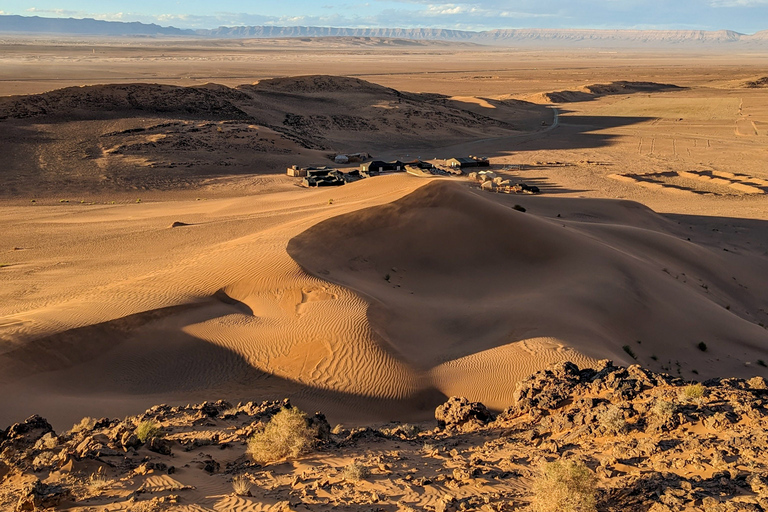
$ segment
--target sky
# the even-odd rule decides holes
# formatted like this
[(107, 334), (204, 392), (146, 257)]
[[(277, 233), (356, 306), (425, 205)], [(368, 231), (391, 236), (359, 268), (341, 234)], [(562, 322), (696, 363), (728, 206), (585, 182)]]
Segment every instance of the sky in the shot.
[(129, 2), (113, 0), (39, 0), (27, 1), (1, 0), (0, 14), (51, 17), (91, 18), (114, 21), (137, 21), (181, 28), (209, 28), (248, 25), (363, 27), (413, 28), (417, 27), (477, 30), (512, 28), (670, 29), (732, 30), (748, 34), (768, 29), (768, 0), (471, 0), (452, 3), (424, 0), (378, 0), (337, 2), (333, 0), (257, 0), (253, 1), (235, 0), (133, 0)]

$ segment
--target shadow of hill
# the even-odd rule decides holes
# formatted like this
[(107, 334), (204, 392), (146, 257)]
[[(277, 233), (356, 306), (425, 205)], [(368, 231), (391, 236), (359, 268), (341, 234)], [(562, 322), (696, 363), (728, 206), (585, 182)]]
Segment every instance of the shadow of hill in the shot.
[(352, 417), (390, 419), (391, 411), (398, 411), (398, 419), (419, 420), (431, 417), (431, 412), (448, 398), (431, 386), (398, 398), (367, 396), (310, 386), (256, 369), (240, 353), (186, 333), (184, 326), (250, 310), (247, 306), (233, 299), (220, 300), (212, 299), (149, 311), (20, 343), (20, 347), (0, 355), (3, 380), (0, 386), (0, 424), (8, 424), (34, 414), (41, 414), (59, 428), (69, 426), (84, 416), (116, 416), (131, 414), (160, 402), (182, 404), (197, 401), (225, 399), (232, 402), (272, 400), (291, 398), (296, 405), (310, 411), (321, 408)]
[(615, 81), (605, 84), (595, 84), (587, 85), (575, 90), (566, 90), (540, 93), (541, 98), (552, 103), (564, 103), (592, 101), (604, 96), (662, 92), (673, 90), (682, 90), (687, 88), (671, 84), (667, 84), (651, 82), (625, 81)]

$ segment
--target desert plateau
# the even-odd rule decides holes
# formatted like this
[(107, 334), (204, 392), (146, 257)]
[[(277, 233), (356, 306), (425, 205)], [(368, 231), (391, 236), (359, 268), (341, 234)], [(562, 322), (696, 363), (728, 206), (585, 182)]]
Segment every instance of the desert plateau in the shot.
[(296, 510), (563, 511), (768, 511), (768, 504), (768, 187), (768, 73), (761, 36), (749, 36), (735, 47), (669, 42), (670, 32), (653, 44), (582, 43), (505, 46), (499, 34), (440, 40), (371, 36), (269, 38), (107, 37), (0, 33), (0, 499), (0, 510), (247, 512)]

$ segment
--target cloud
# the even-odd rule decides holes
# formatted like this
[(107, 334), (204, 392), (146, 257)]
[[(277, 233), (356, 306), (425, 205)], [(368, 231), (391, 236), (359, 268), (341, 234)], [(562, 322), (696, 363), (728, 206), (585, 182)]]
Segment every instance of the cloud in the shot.
[(34, 7), (32, 7), (25, 10), (27, 12), (37, 14), (54, 15), (57, 17), (61, 17), (65, 16), (70, 17), (83, 16), (86, 14), (82, 11), (73, 10), (57, 9), (41, 9)]
[(711, 0), (710, 3), (711, 6), (717, 8), (749, 7), (768, 6), (768, 0)]

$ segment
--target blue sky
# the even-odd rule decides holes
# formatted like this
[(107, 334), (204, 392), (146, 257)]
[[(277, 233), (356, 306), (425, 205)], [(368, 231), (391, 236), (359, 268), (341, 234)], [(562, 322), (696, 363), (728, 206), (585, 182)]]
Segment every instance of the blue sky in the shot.
[(609, 28), (735, 30), (746, 34), (768, 29), (768, 0), (475, 0), (447, 2), (420, 0), (378, 0), (337, 2), (333, 0), (242, 1), (232, 0), (180, 0), (166, 1), (134, 0), (130, 2), (111, 0), (45, 0), (23, 1), (4, 0), (0, 5), (0, 14), (36, 15), (47, 17), (86, 17), (117, 21), (138, 21), (187, 28), (214, 28), (219, 26), (250, 25), (368, 27), (419, 27), (482, 30), (500, 28)]

